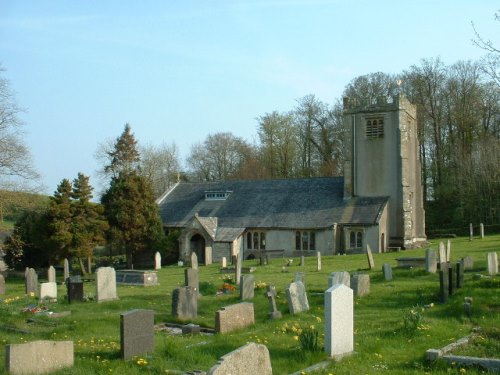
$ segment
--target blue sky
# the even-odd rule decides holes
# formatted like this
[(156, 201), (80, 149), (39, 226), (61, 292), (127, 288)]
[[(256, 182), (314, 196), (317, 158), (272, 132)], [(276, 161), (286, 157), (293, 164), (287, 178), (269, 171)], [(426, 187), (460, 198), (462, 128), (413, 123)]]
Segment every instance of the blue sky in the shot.
[(251, 142), (255, 140), (257, 132), (257, 117), (274, 110), (285, 111), (293, 108), (298, 98), (312, 93), (329, 104), (340, 98), (344, 87), (355, 77), (373, 72), (398, 73), (425, 58), (440, 57), (447, 65), (462, 60), (478, 60), (485, 52), (472, 45), (473, 32), (471, 20), (481, 33), (499, 44), (499, 23), (494, 21), (494, 13), (500, 9), (497, 1), (482, 0), (402, 1), (273, 0), (195, 1), (32, 1), (0, 0), (0, 60), (19, 104), (27, 110), (21, 117), (26, 123), (26, 143), (31, 150), (36, 167), (42, 175), (47, 194), (51, 194), (63, 178), (74, 179), (79, 171), (91, 176), (91, 184), (98, 187), (95, 171), (100, 167), (94, 156), (99, 143), (118, 136), (128, 121), (140, 144), (176, 143), (183, 159), (189, 153), (192, 145), (202, 142), (209, 133), (230, 132)]

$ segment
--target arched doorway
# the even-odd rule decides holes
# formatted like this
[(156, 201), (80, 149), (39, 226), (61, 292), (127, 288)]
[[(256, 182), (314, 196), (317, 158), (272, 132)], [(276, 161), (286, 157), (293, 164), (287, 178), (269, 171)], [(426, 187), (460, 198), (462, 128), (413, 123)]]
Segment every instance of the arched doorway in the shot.
[(196, 234), (191, 237), (190, 242), (190, 252), (195, 252), (198, 258), (199, 265), (200, 264), (205, 264), (205, 241), (204, 237), (199, 234)]

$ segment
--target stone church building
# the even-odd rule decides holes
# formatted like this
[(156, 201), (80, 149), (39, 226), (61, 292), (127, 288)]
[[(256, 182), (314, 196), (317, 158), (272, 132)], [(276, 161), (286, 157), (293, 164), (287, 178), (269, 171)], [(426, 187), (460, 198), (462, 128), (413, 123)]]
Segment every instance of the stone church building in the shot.
[(416, 122), (416, 108), (402, 95), (397, 95), (392, 101), (380, 100), (375, 104), (359, 104), (344, 98), (345, 158), (344, 177), (225, 181), (193, 183), (178, 182), (157, 201), (165, 230), (179, 229), (179, 259), (187, 260), (192, 252), (196, 252), (201, 263), (209, 264), (242, 253), (245, 260), (260, 256), (263, 252), (284, 251), (284, 256), (312, 255), (319, 251), (325, 255), (363, 252), (368, 245), (373, 252), (386, 252), (390, 247), (413, 248), (425, 241), (425, 221)]

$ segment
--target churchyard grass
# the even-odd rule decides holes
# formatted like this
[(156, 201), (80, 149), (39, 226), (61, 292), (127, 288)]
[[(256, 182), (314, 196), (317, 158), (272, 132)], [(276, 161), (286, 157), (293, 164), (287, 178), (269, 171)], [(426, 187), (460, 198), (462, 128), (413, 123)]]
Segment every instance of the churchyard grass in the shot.
[[(328, 359), (324, 351), (305, 350), (299, 338), (304, 330), (317, 330), (321, 349), (324, 341), (324, 292), (327, 288), (330, 272), (341, 271), (369, 273), (371, 280), (370, 295), (354, 298), (354, 343), (355, 353), (315, 373), (320, 374), (367, 374), (383, 372), (389, 374), (442, 374), (457, 373), (480, 374), (484, 370), (459, 366), (451, 367), (440, 362), (433, 364), (425, 362), (425, 351), (431, 348), (438, 349), (470, 333), (474, 327), (481, 326), (485, 332), (493, 332), (487, 339), (488, 343), (480, 348), (472, 345), (469, 352), (486, 356), (498, 356), (498, 328), (500, 320), (500, 277), (475, 279), (474, 275), (480, 273), (486, 276), (486, 253), (499, 250), (500, 234), (470, 241), (466, 238), (452, 238), (452, 260), (456, 261), (467, 255), (474, 257), (474, 271), (466, 271), (464, 288), (458, 289), (445, 305), (438, 302), (439, 279), (437, 274), (429, 274), (423, 269), (397, 269), (396, 257), (424, 257), (425, 249), (379, 254), (373, 254), (376, 269), (369, 271), (365, 255), (336, 256), (322, 256), (322, 269), (319, 273), (316, 268), (316, 256), (307, 257), (305, 266), (298, 266), (300, 259), (294, 259), (293, 265), (283, 269), (287, 259), (273, 258), (267, 266), (259, 266), (258, 260), (244, 261), (243, 267), (256, 267), (254, 275), (257, 288), (253, 299), (256, 324), (250, 328), (221, 335), (171, 335), (164, 331), (155, 332), (155, 351), (123, 362), (120, 356), (120, 314), (131, 309), (150, 309), (155, 311), (155, 323), (176, 322), (171, 313), (172, 289), (185, 284), (183, 267), (169, 266), (157, 271), (160, 285), (144, 287), (117, 285), (119, 300), (99, 303), (92, 300), (95, 295), (95, 282), (84, 282), (84, 293), (89, 301), (69, 304), (65, 300), (66, 288), (61, 284), (62, 276), (58, 274), (58, 303), (50, 303), (40, 306), (35, 298), (24, 294), (24, 278), (10, 276), (6, 279), (7, 293), (0, 297), (0, 340), (2, 344), (27, 342), (37, 340), (74, 340), (75, 364), (73, 368), (58, 371), (53, 374), (107, 374), (111, 373), (134, 374), (147, 373), (156, 374), (179, 373), (198, 369), (207, 370), (214, 365), (221, 356), (249, 342), (261, 343), (268, 347), (274, 374), (289, 374)], [(219, 264), (199, 267), (200, 288), (203, 295), (198, 301), (198, 317), (190, 322), (213, 329), (215, 311), (223, 307), (240, 302), (238, 291), (216, 296), (215, 291), (228, 281), (226, 274), (219, 273)], [(293, 281), (295, 272), (305, 272), (305, 283), (311, 310), (292, 316), (288, 311), (285, 290), (288, 284)], [(267, 284), (275, 285), (277, 292), (277, 306), (283, 315), (282, 319), (268, 320), (269, 304), (265, 294)], [(21, 311), (28, 305), (43, 307), (56, 313), (70, 310), (70, 315), (57, 318)], [(393, 281), (385, 281), (382, 272), (384, 262), (393, 266)], [(468, 317), (464, 312), (463, 305), (464, 297), (473, 297), (472, 313)], [(411, 328), (404, 327), (412, 308), (420, 316)], [(432, 240), (429, 246), (437, 250), (438, 240)], [(5, 350), (0, 352), (0, 362), (5, 363)], [(459, 353), (466, 356), (468, 348), (462, 348)]]

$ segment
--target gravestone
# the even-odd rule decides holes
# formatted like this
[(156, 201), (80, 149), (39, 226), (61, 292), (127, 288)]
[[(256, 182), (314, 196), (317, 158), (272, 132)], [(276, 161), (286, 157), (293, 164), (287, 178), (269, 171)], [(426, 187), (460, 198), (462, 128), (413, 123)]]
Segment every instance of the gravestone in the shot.
[(48, 282), (56, 282), (56, 273), (55, 269), (52, 265), (48, 267), (47, 276)]
[(64, 281), (68, 278), (70, 274), (69, 271), (69, 263), (67, 258), (64, 259), (63, 269), (64, 267), (63, 276)]
[(300, 281), (304, 286), (305, 288), (305, 273), (303, 272), (296, 272), (294, 275), (294, 282)]
[(458, 288), (462, 288), (464, 284), (464, 263), (463, 258), (462, 260), (456, 263), (456, 287)]
[(449, 280), (447, 263), (441, 263), (440, 268), (439, 275), (440, 289), (439, 294), (439, 298), (440, 302), (445, 303), (447, 302), (449, 293)]
[(296, 314), (305, 311), (309, 311), (309, 305), (307, 296), (304, 285), (301, 281), (291, 282), (286, 290), (286, 293), (289, 310), (291, 314)]
[(321, 252), (318, 251), (317, 254), (317, 270), (318, 272), (321, 271), (322, 266), (321, 259)]
[(189, 286), (195, 289), (195, 291), (199, 293), (199, 276), (198, 269), (188, 268), (187, 267), (184, 271), (185, 279), (185, 286)]
[(278, 319), (282, 318), (282, 314), (277, 308), (276, 300), (277, 294), (275, 287), (276, 286), (270, 285), (269, 284), (266, 288), (266, 293), (267, 299), (268, 297), (270, 312), (269, 310), (268, 317), (270, 319)]
[(227, 268), (227, 259), (226, 257), (222, 257), (221, 262), (221, 268)]
[(455, 293), (456, 289), (457, 278), (455, 269), (451, 263), (447, 263), (448, 267), (449, 285), (449, 295), (451, 296)]
[(261, 266), (267, 265), (268, 264), (267, 260), (268, 260), (267, 256), (261, 254), (259, 258), (259, 262)]
[(42, 301), (46, 300), (51, 301), (57, 301), (57, 286), (56, 282), (45, 282), (47, 283), (42, 283), (40, 284), (40, 288), (39, 299)]
[(336, 284), (328, 289), (325, 293), (325, 350), (330, 357), (342, 356), (350, 353), (354, 350), (353, 309), (353, 290), (343, 284)]
[(254, 276), (252, 275), (243, 275), (241, 276), (240, 285), (240, 298), (242, 301), (252, 299), (254, 298), (254, 291), (255, 285)]
[(38, 295), (38, 276), (36, 272), (33, 268), (28, 268), (25, 273), (26, 274), (25, 283), (25, 289), (27, 296), (34, 295), (34, 296)]
[(239, 286), (240, 280), (242, 269), (242, 254), (238, 254), (236, 257), (235, 277), (235, 281)]
[(228, 306), (216, 311), (215, 318), (215, 332), (220, 333), (226, 333), (247, 327), (255, 324), (254, 309), (253, 303), (245, 302), (240, 303)]
[(122, 359), (126, 360), (134, 356), (142, 355), (144, 353), (150, 353), (154, 351), (154, 311), (150, 310), (134, 309), (121, 314), (120, 315), (121, 352)]
[(192, 252), (190, 256), (191, 266), (191, 268), (196, 269), (198, 269), (198, 258), (196, 252)]
[(368, 263), (369, 269), (371, 270), (375, 268), (375, 265), (371, 249), (370, 245), (367, 244), (366, 247), (366, 252)]
[(482, 223), (480, 223), (480, 235), (481, 239), (484, 239), (485, 234), (484, 233), (484, 224)]
[(334, 272), (330, 273), (329, 282), (328, 284), (329, 288), (334, 285), (341, 284), (345, 285), (350, 288), (350, 276), (349, 272), (345, 271), (340, 271), (338, 272)]
[(356, 274), (351, 277), (351, 286), (353, 290), (355, 296), (361, 297), (369, 294), (370, 292), (370, 276), (367, 274)]
[(300, 266), (303, 267), (305, 266), (305, 256), (301, 256), (300, 259)]
[(72, 367), (74, 363), (74, 348), (73, 341), (57, 341), (39, 340), (21, 344), (6, 344), (6, 369), (8, 373), (17, 375), (26, 374), (37, 374), (50, 373), (66, 367)]
[(498, 272), (498, 260), (497, 253), (495, 252), (489, 252), (487, 256), (487, 266), (488, 274), (491, 275), (496, 275)]
[(201, 333), (201, 329), (200, 326), (195, 324), (189, 323), (190, 324), (183, 325), (181, 329), (182, 329), (182, 334), (185, 335), (189, 334), (192, 335), (197, 335)]
[(74, 276), (66, 278), (67, 294), (68, 302), (70, 303), (77, 302), (81, 302), (84, 300), (84, 296), (83, 283), (80, 276)]
[(5, 293), (5, 279), (3, 275), (1, 273), (0, 276), (0, 295), (6, 294)]
[(469, 228), (469, 240), (472, 241), (473, 239), (473, 225), (474, 224), (470, 223)]
[(464, 270), (472, 270), (474, 267), (474, 261), (472, 257), (471, 256), (467, 256), (463, 258), (464, 266)]
[(392, 272), (392, 268), (390, 264), (389, 263), (385, 263), (382, 269), (385, 281), (391, 281), (393, 278)]
[(148, 286), (152, 286), (159, 285), (157, 275), (157, 271), (153, 270), (138, 270), (131, 269), (127, 270), (120, 270), (116, 271), (116, 284), (127, 285)]
[(207, 375), (255, 374), (256, 375), (272, 375), (272, 370), (270, 356), (267, 347), (261, 344), (249, 343), (244, 346), (237, 349), (225, 355), (208, 371)]
[(447, 240), (446, 249), (446, 262), (451, 262), (451, 241), (449, 240)]
[(155, 265), (154, 269), (156, 270), (160, 270), (161, 268), (161, 254), (158, 252), (156, 252), (155, 255)]
[(116, 282), (116, 273), (114, 268), (110, 267), (99, 267), (96, 272), (96, 298), (97, 302), (101, 302), (110, 300), (114, 300), (118, 299), (117, 295)]
[(447, 261), (446, 252), (446, 248), (443, 242), (440, 242), (439, 245), (439, 253), (438, 262), (439, 264), (446, 263)]
[(431, 249), (427, 249), (426, 251), (425, 262), (426, 271), (430, 273), (436, 273), (437, 269), (437, 263), (436, 254), (435, 250)]
[(177, 288), (173, 291), (172, 298), (172, 315), (176, 318), (182, 320), (192, 319), (197, 317), (197, 311), (198, 291), (191, 287), (187, 286)]

